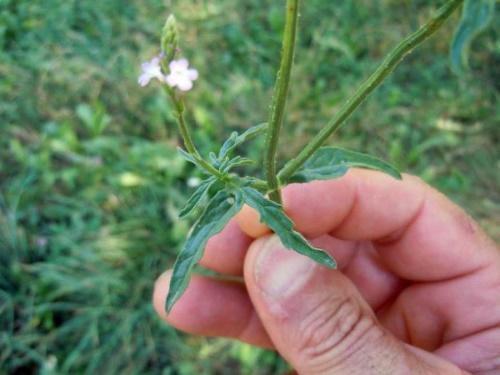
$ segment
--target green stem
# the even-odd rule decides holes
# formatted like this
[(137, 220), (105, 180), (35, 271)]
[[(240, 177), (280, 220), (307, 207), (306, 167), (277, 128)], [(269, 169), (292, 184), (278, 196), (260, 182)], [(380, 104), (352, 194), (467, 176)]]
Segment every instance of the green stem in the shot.
[(203, 159), (197, 149), (193, 141), (186, 123), (184, 115), (185, 106), (182, 100), (176, 96), (174, 90), (168, 86), (164, 85), (164, 89), (167, 94), (171, 99), (175, 107), (175, 115), (184, 145), (186, 149), (207, 172), (215, 176), (220, 179), (225, 179), (224, 175), (214, 167)]
[(381, 64), (376, 70), (359, 88), (332, 119), (327, 124), (299, 153), (294, 159), (290, 160), (278, 174), (279, 181), (285, 181), (294, 174), (296, 170), (302, 166), (306, 161), (351, 115), (359, 106), (385, 79), (399, 64), (407, 54), (437, 31), (455, 10), (461, 5), (464, 0), (451, 0), (439, 9), (438, 9), (434, 17), (425, 24), (417, 31), (409, 36), (397, 45), (387, 56)]
[(275, 84), (274, 92), (269, 121), (269, 126), (266, 141), (266, 155), (264, 165), (266, 176), (270, 190), (269, 195), (271, 199), (279, 203), (281, 199), (279, 185), (279, 181), (276, 174), (276, 162), (280, 132), (283, 122), (285, 109), (294, 55), (297, 29), (298, 13), (299, 0), (287, 0), (286, 7), (286, 20), (283, 38), (281, 61)]

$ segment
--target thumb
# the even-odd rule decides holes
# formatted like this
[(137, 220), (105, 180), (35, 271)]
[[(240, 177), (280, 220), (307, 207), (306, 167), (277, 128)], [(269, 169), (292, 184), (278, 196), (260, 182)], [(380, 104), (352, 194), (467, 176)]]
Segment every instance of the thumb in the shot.
[(462, 374), (460, 370), (453, 365), (435, 356), (404, 344), (395, 338), (379, 324), (373, 312), (350, 281), (338, 271), (330, 270), (293, 251), (284, 249), (277, 236), (269, 236), (255, 241), (250, 248), (245, 263), (245, 279), (250, 296), (261, 319), (277, 350), (301, 374), (419, 374)]

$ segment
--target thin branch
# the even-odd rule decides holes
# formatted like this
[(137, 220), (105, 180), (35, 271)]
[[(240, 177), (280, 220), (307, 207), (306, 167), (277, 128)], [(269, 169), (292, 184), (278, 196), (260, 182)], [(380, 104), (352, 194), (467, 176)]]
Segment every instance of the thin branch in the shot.
[(294, 159), (290, 160), (278, 174), (278, 180), (284, 182), (294, 174), (321, 145), (325, 143), (330, 136), (343, 125), (343, 124), (368, 96), (372, 93), (412, 50), (422, 43), (437, 31), (456, 9), (462, 4), (464, 0), (451, 0), (438, 10), (432, 19), (425, 24), (417, 31), (409, 36), (396, 46), (396, 48), (390, 52), (381, 64), (376, 70), (359, 88), (354, 94), (343, 106), (339, 111), (327, 124), (299, 153)]
[(279, 188), (279, 182), (276, 173), (277, 154), (278, 148), (280, 131), (283, 123), (290, 78), (293, 62), (297, 29), (298, 13), (299, 0), (287, 0), (286, 7), (286, 20), (283, 38), (281, 61), (275, 85), (273, 99), (269, 121), (269, 126), (266, 141), (266, 154), (264, 166), (270, 191), (269, 195), (271, 199), (279, 203), (281, 199)]

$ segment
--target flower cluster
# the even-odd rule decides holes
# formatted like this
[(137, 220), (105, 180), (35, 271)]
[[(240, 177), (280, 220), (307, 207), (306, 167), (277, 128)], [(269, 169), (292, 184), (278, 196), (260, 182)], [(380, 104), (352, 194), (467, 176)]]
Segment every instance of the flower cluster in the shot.
[(178, 60), (174, 60), (169, 63), (169, 73), (164, 75), (161, 65), (162, 55), (155, 57), (151, 60), (142, 64), (141, 67), (141, 74), (138, 80), (139, 85), (143, 87), (149, 84), (150, 80), (154, 78), (163, 83), (167, 84), (173, 88), (177, 87), (180, 91), (188, 91), (192, 89), (193, 83), (198, 77), (198, 72), (196, 69), (190, 68), (188, 60), (184, 58)]

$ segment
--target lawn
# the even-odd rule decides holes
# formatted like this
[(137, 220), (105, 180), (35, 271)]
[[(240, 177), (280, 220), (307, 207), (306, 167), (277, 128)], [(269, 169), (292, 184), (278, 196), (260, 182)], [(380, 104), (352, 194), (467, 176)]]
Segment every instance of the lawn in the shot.
[[(272, 353), (224, 340), (192, 337), (180, 333), (158, 321), (149, 302), (155, 277), (171, 265), (190, 225), (177, 217), (198, 173), (175, 152), (180, 142), (166, 97), (158, 86), (138, 87), (139, 64), (158, 53), (160, 31), (167, 15), (174, 12), (180, 25), (182, 52), (201, 73), (194, 90), (188, 94), (188, 117), (195, 129), (195, 140), (204, 154), (214, 150), (231, 132), (266, 121), (279, 56), (284, 1), (268, 0), (129, 0), (0, 0), (0, 374), (235, 374), (271, 374), (284, 372), (286, 365)], [(329, 143), (372, 153), (395, 164), (403, 171), (418, 175), (467, 209), (495, 239), (500, 240), (500, 131), (500, 41), (498, 24), (480, 35), (471, 47), (470, 72), (460, 76), (451, 73), (448, 48), (459, 17), (457, 13), (438, 34), (409, 57)], [(396, 43), (426, 20), (440, 0), (363, 0), (355, 1), (308, 0), (303, 2), (297, 53), (286, 120), (282, 160), (301, 149), (310, 135), (315, 134)], [(258, 159), (262, 149), (256, 146), (246, 152)]]

